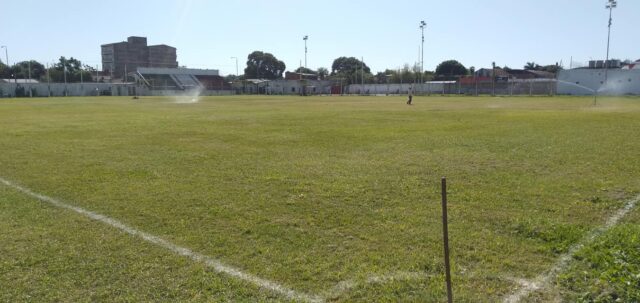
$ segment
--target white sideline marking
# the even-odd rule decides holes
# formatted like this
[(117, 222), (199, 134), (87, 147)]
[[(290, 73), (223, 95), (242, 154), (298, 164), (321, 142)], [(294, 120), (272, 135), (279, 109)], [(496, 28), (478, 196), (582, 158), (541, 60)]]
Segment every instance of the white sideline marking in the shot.
[(109, 217), (78, 207), (67, 204), (50, 197), (34, 192), (26, 188), (0, 177), (0, 182), (23, 193), (60, 208), (71, 210), (94, 220), (100, 221), (131, 235), (139, 237), (148, 242), (155, 244), (171, 251), (177, 254), (191, 259), (194, 261), (203, 263), (207, 266), (213, 268), (216, 272), (226, 274), (231, 276), (251, 283), (257, 286), (274, 292), (280, 294), (289, 299), (308, 302), (324, 302), (323, 298), (317, 296), (313, 296), (290, 289), (272, 281), (267, 280), (245, 272), (231, 266), (226, 265), (217, 260), (193, 251), (185, 247), (179, 246), (161, 238), (145, 232), (135, 229)]
[(608, 219), (604, 226), (597, 228), (590, 232), (578, 243), (570, 247), (567, 253), (561, 255), (554, 265), (549, 271), (538, 276), (532, 280), (528, 280), (522, 279), (518, 281), (522, 288), (504, 299), (503, 303), (515, 303), (520, 302), (520, 300), (534, 291), (546, 288), (553, 278), (559, 273), (566, 268), (575, 253), (589, 243), (618, 223), (627, 213), (633, 209), (640, 200), (640, 194), (637, 197), (627, 202), (627, 204)]

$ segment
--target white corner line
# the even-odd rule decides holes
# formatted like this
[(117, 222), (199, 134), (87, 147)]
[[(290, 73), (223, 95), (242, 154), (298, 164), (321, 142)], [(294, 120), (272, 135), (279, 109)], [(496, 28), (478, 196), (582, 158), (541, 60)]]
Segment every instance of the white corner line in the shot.
[(202, 254), (195, 252), (188, 248), (180, 246), (154, 235), (139, 230), (129, 226), (115, 219), (75, 206), (67, 204), (58, 200), (36, 192), (0, 177), (0, 182), (7, 186), (39, 200), (60, 208), (70, 210), (94, 220), (99, 221), (133, 236), (139, 237), (145, 241), (169, 250), (174, 253), (181, 256), (186, 257), (196, 262), (202, 263), (220, 273), (225, 274), (250, 283), (261, 288), (277, 293), (291, 300), (306, 302), (324, 302), (323, 298), (315, 295), (311, 295), (296, 291), (269, 280), (261, 278), (225, 264), (220, 261)]
[(397, 281), (406, 281), (427, 279), (433, 277), (431, 273), (415, 272), (399, 271), (383, 275), (370, 275), (362, 280), (344, 280), (338, 283), (331, 289), (323, 294), (329, 299), (335, 299), (357, 287), (370, 284), (382, 284)]
[(521, 288), (504, 299), (503, 303), (517, 303), (534, 291), (547, 288), (552, 279), (566, 268), (575, 254), (586, 245), (590, 243), (605, 232), (616, 225), (625, 216), (633, 209), (640, 200), (640, 194), (626, 203), (624, 207), (615, 212), (612, 216), (609, 217), (604, 225), (593, 230), (586, 235), (582, 240), (570, 247), (566, 253), (560, 256), (554, 265), (546, 272), (538, 276), (532, 280), (519, 279), (518, 282), (521, 286)]

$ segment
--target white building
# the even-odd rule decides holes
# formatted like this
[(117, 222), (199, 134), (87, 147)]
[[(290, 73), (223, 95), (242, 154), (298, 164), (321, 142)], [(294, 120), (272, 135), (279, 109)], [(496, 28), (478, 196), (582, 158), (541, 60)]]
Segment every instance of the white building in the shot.
[(607, 80), (605, 86), (605, 69), (599, 68), (583, 68), (560, 71), (557, 78), (557, 93), (569, 95), (591, 95), (595, 93), (602, 95), (640, 95), (640, 69), (634, 66), (630, 68), (616, 68), (607, 70)]

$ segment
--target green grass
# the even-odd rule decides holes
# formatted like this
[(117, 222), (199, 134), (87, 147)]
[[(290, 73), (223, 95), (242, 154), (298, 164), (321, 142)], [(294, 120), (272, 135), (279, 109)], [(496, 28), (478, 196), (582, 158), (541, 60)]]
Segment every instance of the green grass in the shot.
[[(549, 269), (560, 255), (640, 191), (640, 139), (640, 98), (601, 98), (594, 108), (591, 98), (570, 97), (534, 98), (415, 97), (415, 106), (404, 106), (404, 97), (278, 97), (234, 96), (206, 98), (195, 104), (176, 104), (169, 98), (65, 98), (0, 100), (0, 176), (42, 193), (113, 218), (256, 275), (306, 293), (319, 294), (338, 302), (403, 301), (441, 302), (444, 297), (439, 194), (440, 176), (449, 179), (450, 231), (455, 298), (459, 302), (497, 302), (516, 288), (513, 278), (532, 278)], [(283, 301), (282, 297), (213, 271), (105, 225), (43, 203), (0, 185), (0, 285), (1, 301), (183, 301)], [(574, 283), (562, 275), (553, 291), (570, 299), (589, 291), (594, 298), (609, 289), (593, 287), (595, 282)], [(629, 216), (622, 230), (614, 229), (594, 245), (609, 246), (608, 238), (633, 248), (639, 216)], [(341, 281), (354, 281), (355, 287), (343, 293), (328, 293)], [(407, 272), (413, 278), (372, 281), (371, 276), (401, 276)], [(638, 294), (622, 280), (617, 287), (636, 299)], [(578, 258), (589, 259), (589, 251)]]

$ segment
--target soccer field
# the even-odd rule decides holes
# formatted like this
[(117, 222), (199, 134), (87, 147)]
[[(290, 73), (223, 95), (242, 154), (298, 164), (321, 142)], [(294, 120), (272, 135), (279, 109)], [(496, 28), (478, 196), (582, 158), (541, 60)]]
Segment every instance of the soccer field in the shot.
[(405, 97), (334, 97), (232, 96), (202, 98), (196, 104), (160, 97), (127, 98), (123, 97), (26, 99), (0, 99), (0, 301), (217, 301), (445, 302), (439, 178), (447, 176), (449, 191), (449, 229), (454, 297), (455, 302), (548, 301), (640, 300), (640, 211), (634, 207), (640, 193), (640, 98), (628, 97), (597, 99), (582, 97), (415, 97), (413, 106), (404, 105)]

